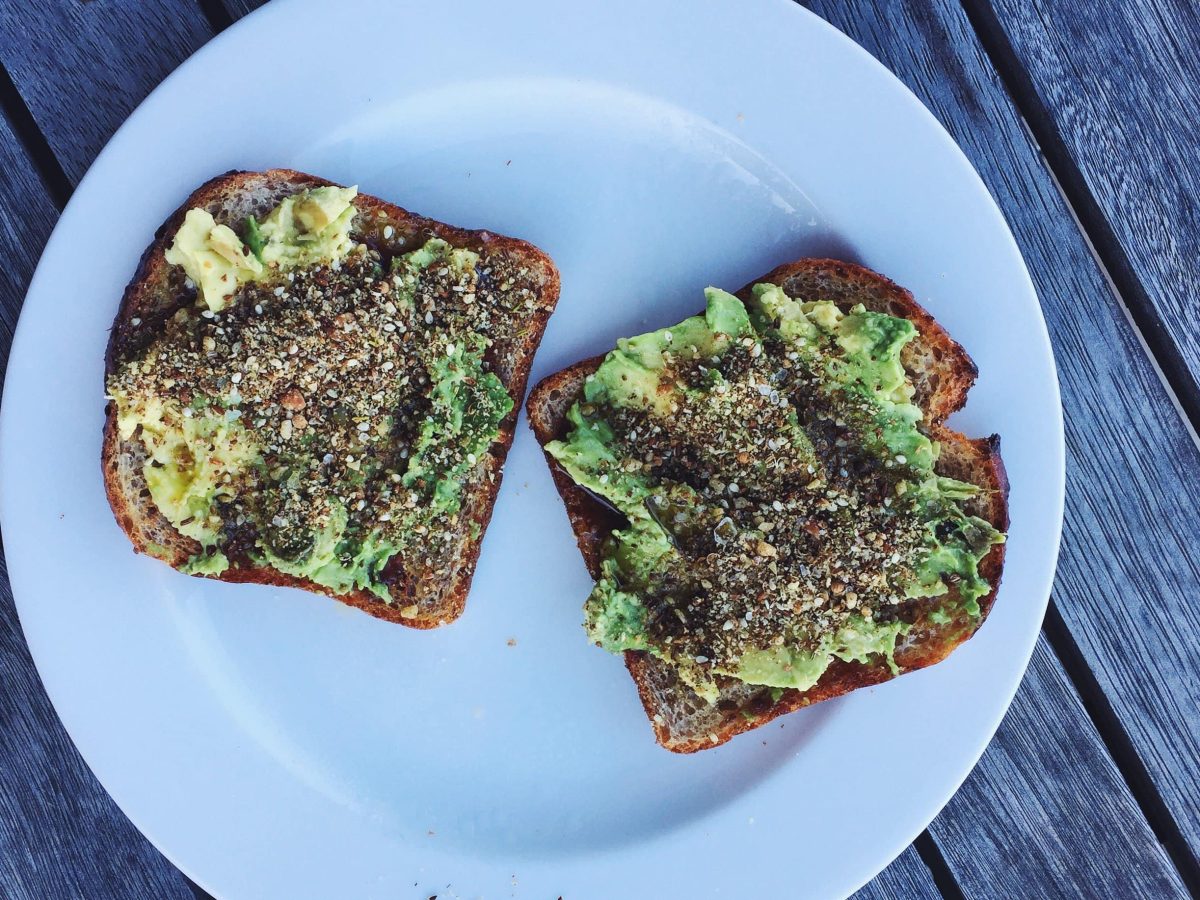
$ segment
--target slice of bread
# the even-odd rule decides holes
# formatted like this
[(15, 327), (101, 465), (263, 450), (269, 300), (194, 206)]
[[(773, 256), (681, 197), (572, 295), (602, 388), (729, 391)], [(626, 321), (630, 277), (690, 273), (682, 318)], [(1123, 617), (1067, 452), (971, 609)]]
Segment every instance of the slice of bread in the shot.
[[(392, 603), (362, 589), (340, 594), (314, 582), (242, 559), (215, 578), (226, 581), (292, 586), (327, 594), (376, 616), (418, 628), (431, 628), (453, 620), (462, 612), (498, 488), (532, 359), (559, 294), (559, 275), (549, 256), (526, 242), (482, 231), (468, 231), (424, 218), (379, 199), (359, 193), (354, 202), (357, 211), (349, 236), (388, 256), (407, 252), (435, 237), (479, 254), (478, 268), (507, 272), (511, 280), (493, 287), (496, 296), (522, 293), (527, 300), (502, 314), (513, 316), (503, 342), (495, 342), (485, 354), (484, 365), (501, 380), (513, 402), (513, 410), (500, 424), (500, 434), (466, 478), (456, 529), (440, 559), (452, 562), (450, 577), (432, 569), (420, 553), (401, 559), (402, 572), (390, 578)], [(264, 172), (229, 172), (202, 185), (159, 228), (125, 292), (114, 323), (106, 355), (106, 379), (148, 345), (176, 311), (194, 305), (196, 294), (180, 267), (167, 264), (164, 254), (189, 209), (204, 208), (219, 222), (239, 230), (248, 215), (262, 218), (284, 199), (302, 190), (332, 184), (322, 179), (291, 170), (277, 169)], [(108, 403), (103, 437), (102, 466), (107, 495), (117, 520), (138, 552), (153, 554), (178, 569), (200, 550), (199, 543), (176, 530), (152, 501), (143, 473), (145, 447), (136, 435), (124, 441), (118, 433), (115, 403)]]
[[(963, 405), (978, 371), (966, 353), (903, 288), (864, 267), (834, 260), (804, 259), (779, 267), (751, 283), (776, 283), (790, 296), (807, 300), (831, 300), (845, 310), (860, 303), (870, 310), (907, 318), (915, 324), (919, 334), (905, 348), (901, 359), (916, 389), (914, 401), (925, 412), (924, 430), (942, 446), (937, 472), (984, 488), (966, 507), (1001, 531), (1007, 529), (1007, 482), (999, 450), (999, 438), (970, 439), (944, 426), (943, 419)], [(774, 701), (770, 689), (723, 678), (718, 702), (708, 703), (677, 678), (670, 664), (641, 651), (626, 651), (625, 659), (659, 743), (671, 751), (687, 753), (719, 745), (736, 735), (762, 725), (783, 714), (895, 677), (883, 661), (869, 665), (835, 659), (816, 685), (807, 691), (786, 690)], [(974, 633), (990, 611), (1001, 576), (1005, 545), (999, 544), (980, 563), (980, 573), (993, 588), (979, 603), (981, 614), (976, 620), (963, 613), (942, 624), (919, 619), (896, 646), (895, 662), (902, 673), (939, 662)], [(554, 482), (563, 499), (587, 568), (594, 578), (600, 575), (601, 543), (610, 532), (626, 524), (621, 515), (576, 484), (554, 458), (547, 454)], [(530, 423), (541, 445), (566, 437), (569, 429), (565, 413), (581, 395), (585, 378), (597, 369), (604, 357), (590, 358), (548, 377), (534, 388), (526, 405)], [(737, 294), (748, 299), (751, 284)]]

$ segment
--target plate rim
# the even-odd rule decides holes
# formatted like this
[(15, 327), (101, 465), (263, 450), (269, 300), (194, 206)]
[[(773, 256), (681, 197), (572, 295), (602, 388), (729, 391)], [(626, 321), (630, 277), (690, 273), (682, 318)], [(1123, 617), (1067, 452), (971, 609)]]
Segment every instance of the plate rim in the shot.
[[(135, 109), (116, 131), (87, 170), (49, 236), (27, 290), (10, 349), (9, 371), (0, 405), (0, 525), (13, 526), (18, 520), (18, 511), (10, 508), (9, 491), (4, 488), (11, 476), (9, 458), (12, 432), (20, 427), (10, 412), (10, 400), (20, 387), (20, 379), (13, 376), (13, 363), (25, 355), (25, 344), (32, 341), (26, 313), (29, 299), (38, 295), (52, 252), (74, 226), (71, 214), (102, 164), (120, 151), (154, 99), (172, 91), (179, 74), (203, 67), (233, 41), (231, 36), (242, 35), (250, 29), (267, 27), (274, 18), (305, 10), (316, 4), (302, 0), (280, 0), (261, 6), (203, 45), (160, 83)], [(838, 42), (863, 58), (859, 61), (882, 72), (907, 98), (913, 114), (926, 116), (941, 141), (958, 157), (995, 216), (1024, 278), (1024, 288), (1035, 302), (1042, 327), (1043, 350), (1054, 376), (1047, 386), (1057, 415), (1054, 478), (1057, 490), (1053, 499), (1053, 560), (1057, 560), (1061, 539), (1065, 501), (1065, 435), (1057, 365), (1032, 277), (1002, 211), (969, 159), (939, 120), (900, 79), (859, 44), (813, 12), (789, 0), (755, 0), (761, 5), (787, 6), (811, 27), (824, 32), (824, 39)], [(1055, 571), (1053, 562), (1045, 575), (1045, 596), (1038, 606), (1040, 611), (1026, 647), (1018, 648), (1023, 663), (1014, 682), (1003, 691), (1004, 700), (992, 726), (983, 735), (971, 759), (942, 798), (937, 800), (927, 821), (852, 889), (865, 885), (899, 855), (948, 802), (977, 765), (1009, 707), (1029, 665), (1049, 599)], [(70, 723), (62, 723), (92, 772), (129, 819), (182, 873), (203, 886), (207, 880), (204, 873), (192, 871), (183, 855), (159, 842), (142, 823), (143, 817), (128, 808), (109, 787), (106, 777), (95, 771), (87, 757), (86, 742), (80, 744)], [(36, 580), (26, 570), (26, 563), (10, 555), (8, 564), (18, 616), (25, 631), (25, 606), (31, 591), (17, 589), (16, 582), (27, 584)], [(40, 676), (47, 659), (44, 651), (39, 652), (25, 635)], [(58, 712), (55, 692), (46, 689)]]

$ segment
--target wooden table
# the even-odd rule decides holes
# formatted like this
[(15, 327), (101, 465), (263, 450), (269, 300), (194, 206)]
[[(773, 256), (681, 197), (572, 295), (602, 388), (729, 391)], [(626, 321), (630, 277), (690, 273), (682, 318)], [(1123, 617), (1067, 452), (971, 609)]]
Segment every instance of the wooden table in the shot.
[[(934, 111), (970, 157), (1007, 216), (1035, 280), (1056, 352), (1062, 385), (1068, 453), (1066, 522), (1058, 574), (1044, 631), (1011, 710), (975, 771), (937, 819), (861, 896), (884, 898), (1166, 898), (1200, 894), (1200, 453), (1194, 425), (1200, 421), (1200, 300), (1196, 293), (1200, 238), (1200, 7), (1190, 0), (856, 0), (813, 0), (807, 4), (878, 56)], [(5, 357), (31, 272), (59, 212), (106, 139), (145, 95), (191, 52), (259, 4), (254, 0), (0, 0), (0, 351)], [(40, 686), (0, 569), (0, 897), (181, 898), (203, 895), (137, 832), (98, 785), (66, 736)]]

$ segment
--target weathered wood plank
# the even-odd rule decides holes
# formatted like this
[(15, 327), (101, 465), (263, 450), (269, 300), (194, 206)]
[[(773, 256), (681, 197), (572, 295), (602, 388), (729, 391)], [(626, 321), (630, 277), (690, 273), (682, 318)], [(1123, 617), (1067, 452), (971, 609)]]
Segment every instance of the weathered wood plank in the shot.
[[(21, 634), (3, 562), (0, 558), (0, 684), (4, 685), (0, 705), (0, 896), (14, 900), (38, 900), (49, 897), (117, 898), (121, 897), (192, 898), (184, 878), (137, 832), (99, 785), (74, 748), (47, 699)], [(13, 330), (30, 275), (57, 213), (6, 121), (0, 118), (0, 260), (0, 367), (6, 362)]]
[(183, 60), (213, 35), (197, 4), (172, 0), (111, 0), (101, 3), (84, 3), (55, 0), (30, 4), (21, 0), (0, 0), (0, 57), (71, 183), (76, 184), (106, 141), (147, 93)]
[[(1007, 217), (1037, 285), (1057, 357), (1065, 411), (1068, 455), (1067, 514), (1055, 595), (1057, 606), (1123, 729), (1145, 765), (1162, 800), (1181, 825), (1193, 854), (1200, 845), (1200, 770), (1200, 660), (1178, 635), (1200, 633), (1200, 608), (1194, 603), (1200, 578), (1195, 542), (1200, 530), (1200, 453), (1094, 258), (957, 1), (877, 3), (873, 14), (829, 0), (815, 0), (810, 6), (855, 38), (894, 70), (943, 121), (982, 175)], [(1004, 868), (1007, 860), (980, 854), (959, 860), (957, 873), (966, 884)], [(1103, 837), (1081, 822), (1076, 847), (1092, 848)]]
[(853, 895), (853, 900), (931, 900), (939, 900), (943, 896), (935, 884), (931, 874), (914, 847), (910, 846), (882, 873)]
[(0, 312), (0, 366), (5, 366), (28, 281), (57, 216), (56, 210), (7, 121), (0, 115), (0, 238)]
[[(893, 895), (894, 896), (907, 896), (909, 892), (894, 891), (890, 891), (888, 886), (889, 882), (885, 879), (887, 879), (895, 876), (891, 869), (890, 871), (883, 876), (881, 876), (881, 881), (876, 883), (878, 885), (886, 885), (877, 889), (884, 891), (883, 896)], [(244, 7), (238, 12), (245, 12), (244, 6), (245, 8), (256, 4), (249, 3), (241, 3), (236, 0), (228, 0), (227, 6), (231, 7), (231, 12), (235, 14), (239, 14), (233, 11), (235, 7)], [(904, 855), (915, 858), (917, 863), (921, 865), (923, 871), (923, 864), (920, 864), (919, 858), (916, 858), (915, 854), (910, 850)], [(906, 857), (902, 856), (897, 862), (898, 865)], [(880, 22), (887, 22), (887, 18), (881, 18)], [(897, 882), (902, 885), (909, 882)], [(843, 27), (848, 28), (847, 24), (843, 24)], [(1043, 287), (1043, 296), (1045, 296), (1045, 290)], [(896, 883), (894, 882), (890, 884), (894, 887)], [(918, 875), (920, 874), (920, 870), (916, 870)], [(927, 877), (927, 870), (924, 871)]]
[(1119, 900), (1181, 898), (1189, 896), (1168, 856), (1150, 831), (1055, 655), (1041, 637), (1025, 679), (1002, 726), (978, 766), (930, 829), (967, 897), (1038, 897), (1042, 900), (1088, 898)]
[(1057, 134), (1121, 251), (1113, 266), (1129, 266), (1145, 294), (1126, 298), (1130, 303), (1149, 303), (1182, 357), (1194, 389), (1200, 381), (1200, 309), (1197, 305), (1194, 274), (1200, 248), (1200, 120), (1195, 113), (1200, 97), (1200, 6), (1188, 0), (1099, 0), (1087, 3), (1058, 3), (1047, 0), (998, 0), (989, 4), (1018, 60), (1030, 77), (1023, 87), (1035, 91), (1037, 117)]

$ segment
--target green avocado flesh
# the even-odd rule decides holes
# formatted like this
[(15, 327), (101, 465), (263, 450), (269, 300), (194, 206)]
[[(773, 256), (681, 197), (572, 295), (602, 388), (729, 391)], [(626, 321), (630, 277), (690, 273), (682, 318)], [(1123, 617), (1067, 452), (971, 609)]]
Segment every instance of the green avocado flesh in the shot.
[[(157, 324), (121, 358), (106, 383), (122, 440), (139, 439), (145, 455), (142, 471), (151, 500), (171, 524), (201, 547), (182, 568), (192, 574), (219, 575), (230, 567), (266, 565), (342, 593), (367, 590), (388, 604), (404, 594), (402, 557), (411, 553), (425, 570), (452, 576), (463, 493), (487, 475), (486, 459), (514, 402), (486, 359), (493, 340), (513, 341), (516, 317), (502, 305), (513, 301), (494, 286), (519, 277), (482, 265), (476, 253), (433, 238), (392, 256), (349, 237), (356, 213), (353, 188), (308, 190), (287, 199), (261, 221), (246, 220), (243, 239), (200, 209), (190, 211), (167, 257), (196, 284), (197, 298)], [(401, 615), (416, 616), (414, 603), (401, 608)]]
[(590, 638), (609, 651), (642, 650), (672, 663), (683, 680), (705, 699), (716, 700), (718, 675), (777, 689), (809, 689), (835, 660), (894, 663), (896, 642), (920, 618), (976, 622), (989, 585), (979, 576), (979, 562), (1004, 536), (965, 509), (980, 488), (935, 474), (939, 447), (922, 432), (922, 412), (911, 402), (915, 390), (900, 360), (901, 349), (917, 334), (910, 321), (856, 307), (845, 313), (831, 302), (796, 300), (775, 285), (759, 284), (748, 302), (709, 287), (706, 313), (665, 329), (622, 340), (585, 383), (583, 398), (568, 411), (569, 434), (545, 447), (576, 482), (620, 511), (628, 522), (602, 545), (601, 575), (584, 608)]

